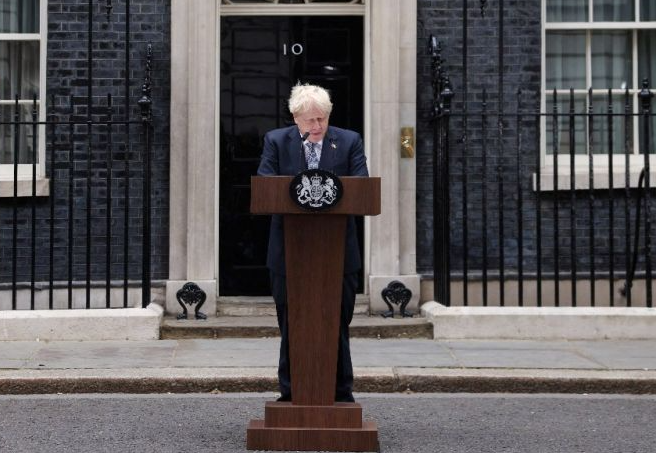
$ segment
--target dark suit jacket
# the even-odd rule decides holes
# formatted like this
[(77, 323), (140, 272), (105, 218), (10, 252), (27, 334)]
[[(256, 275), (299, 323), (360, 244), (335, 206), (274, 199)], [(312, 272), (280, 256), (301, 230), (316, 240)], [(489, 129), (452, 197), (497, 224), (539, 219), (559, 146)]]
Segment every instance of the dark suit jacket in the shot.
[[(264, 146), (260, 164), (257, 173), (262, 176), (283, 175), (295, 175), (308, 167), (301, 149), (302, 144), (301, 137), (298, 127), (294, 126), (273, 130), (267, 133), (264, 138)], [(367, 168), (362, 139), (356, 132), (329, 126), (323, 142), (319, 168), (330, 171), (340, 176), (368, 176)], [(272, 215), (267, 258), (267, 267), (272, 271), (279, 274), (285, 274), (285, 262), (283, 220), (281, 215)], [(361, 261), (354, 218), (350, 217), (347, 223), (344, 273), (350, 273), (358, 271), (361, 266)]]

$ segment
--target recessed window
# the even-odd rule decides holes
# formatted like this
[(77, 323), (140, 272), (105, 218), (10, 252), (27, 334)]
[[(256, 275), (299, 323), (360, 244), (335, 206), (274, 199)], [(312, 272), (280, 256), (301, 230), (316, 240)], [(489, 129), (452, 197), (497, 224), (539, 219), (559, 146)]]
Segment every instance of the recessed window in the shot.
[(20, 175), (30, 175), (32, 170), (24, 167), (31, 167), (36, 150), (36, 162), (42, 161), (43, 144), (40, 135), (41, 126), (35, 129), (32, 125), (6, 124), (17, 120), (21, 122), (31, 122), (33, 117), (35, 97), (37, 119), (43, 120), (42, 104), (45, 88), (45, 78), (43, 65), (45, 49), (45, 31), (42, 25), (47, 6), (47, 0), (1, 0), (0, 5), (0, 121), (4, 122), (0, 126), (0, 178), (5, 179), (13, 174), (13, 165), (16, 161), (21, 166)]
[[(572, 111), (579, 114), (588, 112), (591, 105), (593, 113), (639, 113), (640, 105), (638, 96), (645, 78), (654, 86), (656, 73), (656, 0), (543, 0), (545, 16), (544, 35), (544, 68), (543, 87), (544, 105), (549, 113), (554, 111), (554, 105), (560, 114)], [(626, 127), (624, 115), (610, 116), (597, 116), (593, 117), (591, 140), (588, 139), (588, 118), (579, 115), (572, 120), (566, 116), (558, 116), (556, 129), (552, 115), (546, 117), (544, 146), (546, 154), (569, 154), (573, 142), (575, 155), (608, 155), (610, 149), (615, 155), (627, 152), (637, 158), (645, 151), (641, 148), (642, 122), (635, 116), (628, 121), (630, 140), (626, 140)], [(656, 153), (656, 140), (652, 140), (649, 152)], [(573, 89), (573, 102), (570, 102), (570, 89)], [(652, 119), (652, 131), (656, 122)], [(573, 141), (570, 133), (573, 127)], [(626, 89), (630, 95), (626, 99)]]

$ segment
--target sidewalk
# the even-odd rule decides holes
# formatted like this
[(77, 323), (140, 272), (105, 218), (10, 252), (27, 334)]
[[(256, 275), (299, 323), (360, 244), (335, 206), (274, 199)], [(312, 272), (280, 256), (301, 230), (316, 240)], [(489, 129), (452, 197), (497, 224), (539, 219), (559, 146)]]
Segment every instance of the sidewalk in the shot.
[[(418, 339), (359, 339), (352, 339), (352, 355), (356, 377), (356, 392), (519, 392), (576, 393), (656, 393), (656, 340), (580, 341), (475, 340), (441, 341)], [(217, 339), (134, 341), (36, 342), (0, 342), (0, 394), (119, 392), (123, 393), (250, 392), (275, 391), (279, 338), (244, 339)]]

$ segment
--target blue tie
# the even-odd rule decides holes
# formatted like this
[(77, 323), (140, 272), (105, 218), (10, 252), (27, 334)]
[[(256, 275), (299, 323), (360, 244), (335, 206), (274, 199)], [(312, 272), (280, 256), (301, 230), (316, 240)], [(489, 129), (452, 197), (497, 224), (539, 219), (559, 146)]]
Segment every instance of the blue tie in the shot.
[(308, 152), (307, 157), (308, 169), (317, 169), (319, 166), (319, 159), (315, 149), (316, 143), (311, 142), (307, 142), (306, 145)]

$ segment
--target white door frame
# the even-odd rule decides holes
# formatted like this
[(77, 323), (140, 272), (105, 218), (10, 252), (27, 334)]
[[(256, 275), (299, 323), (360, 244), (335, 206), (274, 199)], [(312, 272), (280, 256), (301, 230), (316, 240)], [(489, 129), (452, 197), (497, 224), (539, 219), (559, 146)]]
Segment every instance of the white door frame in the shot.
[[(382, 199), (382, 215), (365, 220), (364, 268), (366, 292), (370, 293), (372, 308), (376, 311), (385, 308), (379, 291), (391, 280), (402, 280), (413, 292), (413, 303), (419, 299), (419, 278), (416, 274), (415, 196), (416, 190), (415, 159), (400, 158), (400, 130), (402, 126), (416, 127), (416, 3), (399, 0), (369, 1), (364, 5), (259, 5), (253, 13), (289, 15), (328, 14), (363, 15), (365, 32), (365, 73), (364, 84), (366, 153), (371, 175), (383, 177)], [(221, 6), (219, 0), (172, 0), (171, 35), (171, 128), (169, 258), (169, 281), (167, 285), (167, 309), (176, 310), (175, 292), (187, 281), (195, 281), (208, 293), (207, 312), (212, 315), (218, 290), (219, 110), (219, 84), (220, 16), (230, 14), (247, 14), (249, 7)]]

